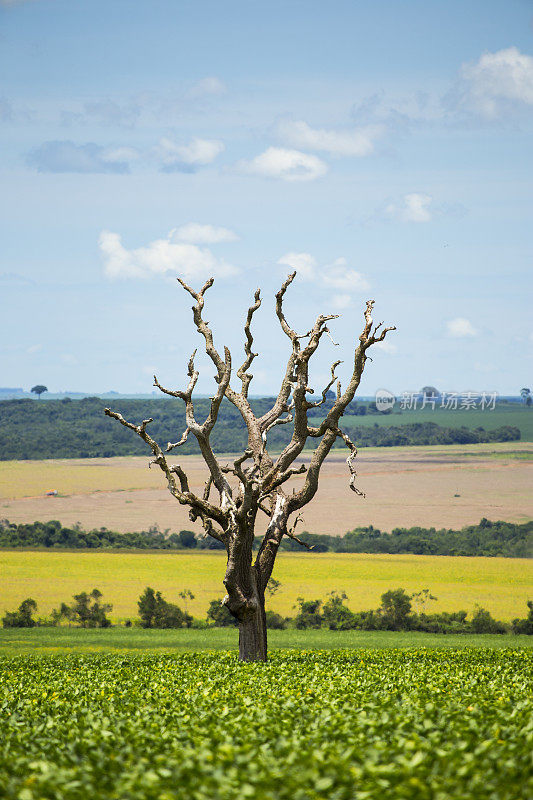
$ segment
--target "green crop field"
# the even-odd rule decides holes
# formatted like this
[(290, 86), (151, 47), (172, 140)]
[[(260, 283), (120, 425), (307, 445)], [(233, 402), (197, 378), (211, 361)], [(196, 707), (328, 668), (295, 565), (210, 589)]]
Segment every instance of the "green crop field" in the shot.
[(227, 800), (246, 797), (261, 800), (371, 800), (378, 797), (418, 800), (529, 800), (533, 792), (533, 705), (531, 701), (533, 662), (531, 650), (460, 650), (390, 649), (335, 652), (275, 652), (268, 664), (241, 664), (233, 654), (20, 656), (0, 659), (0, 704), (2, 708), (0, 763), (0, 793), (7, 800), (100, 800), (144, 798), (148, 800)]
[(512, 426), (520, 428), (522, 441), (529, 442), (533, 441), (533, 408), (519, 405), (498, 404), (493, 410), (486, 409), (452, 410), (439, 407), (437, 402), (435, 409), (428, 408), (412, 410), (399, 410), (398, 402), (392, 414), (376, 414), (361, 416), (351, 416), (347, 415), (343, 417), (343, 427), (347, 428), (363, 426), (395, 426), (416, 423), (432, 422), (447, 428), (458, 428), (463, 426), (471, 429), (482, 427), (487, 431), (506, 426)]
[[(281, 553), (276, 561), (275, 576), (281, 583), (281, 588), (267, 604), (281, 614), (293, 616), (297, 596), (324, 599), (331, 590), (345, 591), (349, 598), (348, 605), (355, 611), (378, 607), (382, 593), (391, 588), (403, 587), (411, 593), (426, 588), (438, 599), (427, 607), (431, 612), (465, 610), (472, 612), (477, 604), (486, 608), (498, 619), (506, 621), (525, 616), (527, 600), (533, 596), (533, 560), (500, 558), (397, 555)], [(18, 551), (0, 551), (0, 571), (2, 578), (0, 593), (0, 612), (14, 610), (23, 599), (31, 597), (39, 603), (38, 615), (45, 615), (78, 592), (96, 587), (103, 592), (105, 601), (113, 604), (112, 621), (137, 617), (137, 599), (147, 585), (160, 590), (167, 600), (183, 605), (178, 594), (183, 589), (190, 589), (196, 597), (187, 607), (194, 617), (204, 618), (210, 601), (225, 595), (222, 580), (225, 569), (225, 553), (209, 551), (155, 552), (82, 552)]]

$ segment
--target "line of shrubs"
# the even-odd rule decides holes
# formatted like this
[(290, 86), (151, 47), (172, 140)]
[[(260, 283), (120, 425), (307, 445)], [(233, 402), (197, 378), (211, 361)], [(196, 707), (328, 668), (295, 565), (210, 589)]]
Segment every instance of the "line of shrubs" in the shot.
[[(495, 522), (483, 518), (477, 525), (464, 526), (461, 530), (414, 527), (408, 528), (396, 528), (389, 534), (370, 525), (349, 531), (342, 537), (304, 532), (298, 537), (312, 548), (313, 552), (414, 554), (472, 556), (532, 557), (533, 553), (533, 521), (517, 523), (499, 521)], [(179, 550), (200, 549), (224, 549), (223, 543), (209, 537), (197, 537), (193, 531), (183, 529), (177, 533), (169, 533), (169, 529), (161, 531), (156, 524), (145, 531), (133, 533), (116, 533), (104, 527), (86, 532), (78, 523), (70, 528), (62, 526), (59, 521), (12, 524), (7, 520), (0, 520), (0, 548), (11, 549), (26, 548)], [(283, 550), (308, 552), (295, 540), (285, 537), (280, 545)]]
[[(438, 599), (431, 595), (427, 589), (410, 595), (402, 587), (384, 593), (381, 597), (381, 605), (378, 609), (358, 612), (351, 611), (344, 602), (348, 599), (345, 593), (331, 592), (326, 601), (298, 599), (299, 611), (294, 621), (295, 627), (301, 629), (326, 627), (332, 630), (350, 630), (354, 629), (367, 630), (416, 631), (436, 633), (470, 633), (479, 634), (488, 633), (499, 634), (508, 633), (533, 635), (533, 601), (527, 601), (528, 615), (525, 619), (514, 619), (510, 625), (494, 619), (488, 610), (477, 606), (471, 620), (467, 620), (467, 611), (445, 612), (430, 614), (422, 610), (428, 601)], [(413, 611), (413, 600), (422, 608), (418, 611)]]
[[(266, 611), (266, 626), (271, 629), (314, 629), (327, 628), (334, 631), (360, 630), (417, 631), (436, 633), (502, 634), (507, 633), (533, 635), (533, 601), (527, 601), (528, 617), (521, 619), (516, 617), (510, 625), (494, 619), (488, 610), (477, 606), (470, 621), (465, 610), (428, 614), (423, 610), (427, 602), (437, 599), (426, 589), (409, 595), (403, 588), (389, 590), (382, 595), (380, 608), (353, 613), (344, 602), (348, 599), (345, 593), (330, 592), (326, 601), (297, 598), (297, 615), (293, 618), (285, 617), (271, 610)], [(106, 613), (112, 610), (112, 605), (101, 602), (102, 594), (96, 587), (89, 593), (85, 592), (75, 595), (71, 604), (62, 603), (58, 609), (54, 609), (48, 618), (36, 620), (32, 617), (37, 612), (37, 603), (31, 598), (24, 600), (16, 611), (6, 613), (2, 620), (3, 628), (27, 628), (39, 626), (58, 626), (64, 623), (85, 628), (106, 628), (112, 625)], [(205, 620), (194, 619), (187, 611), (186, 604), (195, 597), (188, 589), (179, 593), (185, 604), (185, 610), (163, 598), (161, 593), (148, 586), (138, 600), (139, 626), (152, 629), (227, 627), (236, 626), (237, 622), (220, 600), (211, 600)], [(270, 593), (274, 594), (281, 585), (274, 579)], [(413, 611), (413, 600), (419, 609)], [(129, 619), (125, 624), (129, 627), (133, 624)]]

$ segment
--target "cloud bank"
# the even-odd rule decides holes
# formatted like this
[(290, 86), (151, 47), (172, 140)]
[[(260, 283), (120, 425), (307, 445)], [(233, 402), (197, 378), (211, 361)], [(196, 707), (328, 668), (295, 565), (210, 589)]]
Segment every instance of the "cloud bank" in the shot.
[(320, 267), (317, 261), (310, 253), (302, 252), (287, 252), (276, 262), (280, 265), (296, 271), (303, 280), (316, 283), (327, 289), (336, 290), (340, 292), (333, 295), (332, 300), (334, 307), (338, 309), (348, 308), (352, 300), (350, 292), (361, 292), (370, 288), (369, 282), (362, 274), (350, 268), (346, 259), (342, 256), (329, 264)]
[(459, 79), (456, 85), (444, 99), (445, 104), (450, 108), (472, 114), (478, 114), (488, 119), (494, 119), (509, 111), (533, 106), (533, 57), (522, 53), (515, 46), (495, 52), (483, 54), (477, 62), (464, 64), (461, 69)]
[[(98, 240), (104, 263), (104, 274), (109, 278), (146, 278), (156, 276), (179, 276), (185, 279), (204, 279), (208, 277), (229, 277), (238, 273), (237, 268), (221, 259), (217, 258), (210, 249), (191, 243), (193, 239), (197, 242), (210, 240), (212, 242), (229, 241), (228, 236), (233, 232), (223, 228), (215, 228), (208, 225), (190, 224), (170, 231), (166, 238), (155, 240), (143, 247), (128, 249), (123, 245), (120, 234), (103, 230)], [(189, 239), (185, 241), (180, 240), (180, 231)]]
[(313, 155), (301, 152), (297, 150), (274, 147), (269, 147), (268, 149), (250, 161), (244, 161), (239, 164), (242, 171), (253, 174), (271, 178), (276, 178), (291, 182), (296, 181), (311, 181), (323, 176), (327, 171), (327, 165), (320, 159)]
[(335, 156), (348, 156), (361, 157), (369, 155), (374, 151), (376, 139), (382, 135), (384, 128), (380, 125), (370, 125), (352, 130), (340, 131), (313, 128), (304, 121), (282, 122), (279, 127), (279, 133), (289, 144), (303, 149), (325, 152)]
[(477, 336), (477, 331), (469, 320), (461, 317), (457, 317), (447, 322), (447, 329), (448, 335), (454, 338), (467, 338)]

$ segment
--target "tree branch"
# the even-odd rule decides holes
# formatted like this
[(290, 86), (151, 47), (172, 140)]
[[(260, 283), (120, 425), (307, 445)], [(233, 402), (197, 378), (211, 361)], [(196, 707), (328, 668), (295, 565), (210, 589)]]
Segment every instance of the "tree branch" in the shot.
[[(145, 430), (152, 420), (150, 419), (144, 420), (139, 426), (129, 422), (119, 413), (112, 411), (108, 408), (104, 408), (104, 413), (126, 427), (134, 431), (151, 448), (154, 458), (149, 464), (156, 463), (166, 476), (169, 490), (174, 497), (182, 504), (190, 506), (196, 510), (197, 515), (202, 515), (217, 521), (224, 529), (227, 524), (227, 515), (219, 508), (203, 500), (190, 491), (186, 475), (179, 465), (169, 466), (165, 456), (158, 444)], [(181, 483), (179, 489), (176, 480), (176, 474)]]
[(244, 347), (246, 357), (243, 363), (237, 372), (237, 376), (242, 380), (242, 388), (241, 393), (243, 397), (247, 398), (248, 394), (249, 384), (254, 376), (246, 372), (250, 367), (254, 359), (258, 354), (252, 352), (251, 348), (253, 343), (253, 337), (251, 333), (251, 323), (254, 312), (258, 310), (261, 304), (260, 289), (257, 289), (254, 296), (255, 303), (249, 308), (245, 325), (244, 330), (246, 337), (246, 341)]

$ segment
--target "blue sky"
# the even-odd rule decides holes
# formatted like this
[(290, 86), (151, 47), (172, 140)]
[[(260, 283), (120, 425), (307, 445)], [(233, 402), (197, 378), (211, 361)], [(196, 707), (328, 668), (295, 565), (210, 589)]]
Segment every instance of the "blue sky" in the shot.
[[(207, 296), (207, 314), (219, 345), (227, 344), (240, 364), (243, 320), (255, 287), (263, 288), (263, 306), (255, 318), (256, 350), (254, 394), (276, 392), (288, 347), (274, 314), (274, 294), (289, 270), (299, 271), (285, 303), (289, 320), (304, 333), (319, 312), (341, 314), (331, 327), (335, 345), (326, 339), (311, 376), (318, 388), (327, 378), (331, 361), (344, 357), (346, 376), (366, 299), (376, 299), (375, 317), (398, 327), (368, 365), (361, 391), (369, 395), (382, 386), (398, 394), (430, 383), (443, 390), (516, 392), (532, 383), (533, 327), (531, 323), (533, 108), (533, 5), (529, 0), (420, 2), (381, 0), (187, 2), (180, 0), (0, 0), (0, 166), (2, 186), (0, 276), (1, 310), (0, 385), (29, 387), (42, 382), (51, 390), (151, 392), (153, 371), (166, 385), (184, 386), (187, 359), (198, 342), (191, 324), (189, 299), (175, 279), (178, 274), (198, 288), (210, 274), (217, 280)], [(200, 357), (199, 393), (212, 391), (212, 368)]]

